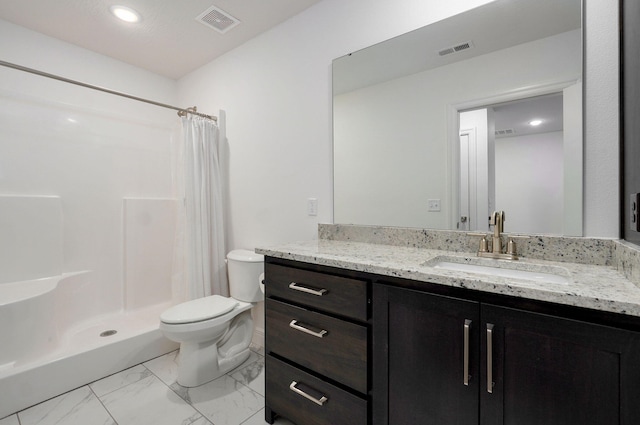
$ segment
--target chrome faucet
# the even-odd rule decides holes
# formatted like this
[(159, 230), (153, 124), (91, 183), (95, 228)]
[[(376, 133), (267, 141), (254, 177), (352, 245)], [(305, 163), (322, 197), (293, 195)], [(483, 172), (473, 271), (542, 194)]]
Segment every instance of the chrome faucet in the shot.
[(493, 234), (491, 238), (491, 249), (489, 249), (489, 244), (486, 236), (480, 240), (480, 245), (477, 255), (483, 257), (501, 259), (518, 260), (515, 243), (510, 237), (506, 248), (503, 252), (502, 241), (502, 234), (504, 231), (504, 227), (505, 215), (504, 211), (494, 211), (492, 215), (489, 218), (489, 223), (493, 228)]

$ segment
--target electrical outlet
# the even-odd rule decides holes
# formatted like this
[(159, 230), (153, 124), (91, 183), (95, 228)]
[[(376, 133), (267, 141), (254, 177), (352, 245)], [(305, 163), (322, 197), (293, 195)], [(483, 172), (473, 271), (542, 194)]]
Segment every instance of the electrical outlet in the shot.
[(437, 212), (441, 211), (440, 199), (428, 199), (428, 211), (433, 212)]
[(638, 210), (640, 205), (640, 193), (635, 193), (630, 195), (629, 204), (630, 212), (629, 216), (630, 224), (630, 229), (633, 231), (640, 232), (640, 219)]
[(311, 216), (317, 216), (318, 210), (318, 203), (317, 198), (308, 198), (307, 209), (308, 215)]

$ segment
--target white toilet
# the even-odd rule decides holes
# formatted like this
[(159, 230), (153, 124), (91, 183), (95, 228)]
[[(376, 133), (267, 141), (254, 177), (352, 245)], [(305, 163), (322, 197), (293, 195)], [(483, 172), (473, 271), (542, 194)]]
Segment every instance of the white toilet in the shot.
[(264, 257), (249, 250), (232, 250), (227, 256), (230, 298), (214, 295), (185, 302), (172, 307), (161, 314), (160, 329), (168, 339), (180, 343), (178, 362), (177, 383), (185, 387), (195, 387), (215, 379), (244, 362), (250, 355), (249, 347), (253, 333), (253, 321), (251, 315), (251, 308), (264, 297), (261, 281), (264, 270)]

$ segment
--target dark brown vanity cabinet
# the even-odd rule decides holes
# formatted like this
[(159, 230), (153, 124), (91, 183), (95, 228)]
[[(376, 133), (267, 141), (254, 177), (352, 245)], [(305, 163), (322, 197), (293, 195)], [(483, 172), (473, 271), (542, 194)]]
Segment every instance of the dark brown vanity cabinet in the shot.
[(300, 425), (364, 425), (368, 424), (369, 370), (368, 354), (369, 340), (369, 306), (368, 298), (370, 282), (362, 279), (331, 273), (324, 269), (299, 263), (289, 263), (267, 258), (265, 265), (265, 277), (266, 299), (265, 303), (266, 395), (266, 421), (272, 424), (276, 415), (281, 415)]
[(589, 425), (640, 424), (640, 334), (632, 331), (476, 301), (472, 301), (379, 284), (373, 287), (373, 425), (431, 424), (482, 425)]
[(431, 425), (640, 425), (640, 319), (541, 302), (368, 274), (267, 257), (265, 265), (266, 287), (265, 317), (266, 357), (266, 420), (271, 424), (278, 414), (300, 425)]

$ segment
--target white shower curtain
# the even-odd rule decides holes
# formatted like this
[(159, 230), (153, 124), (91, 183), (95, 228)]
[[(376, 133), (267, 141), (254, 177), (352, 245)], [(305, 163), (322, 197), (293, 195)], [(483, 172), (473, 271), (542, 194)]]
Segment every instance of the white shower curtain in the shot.
[(179, 299), (186, 300), (194, 299), (214, 294), (229, 296), (225, 262), (226, 251), (222, 175), (222, 158), (218, 126), (211, 120), (195, 116), (182, 117), (182, 143), (178, 161), (178, 185), (179, 197), (184, 200), (179, 216), (176, 243), (176, 259), (174, 266), (174, 293)]

